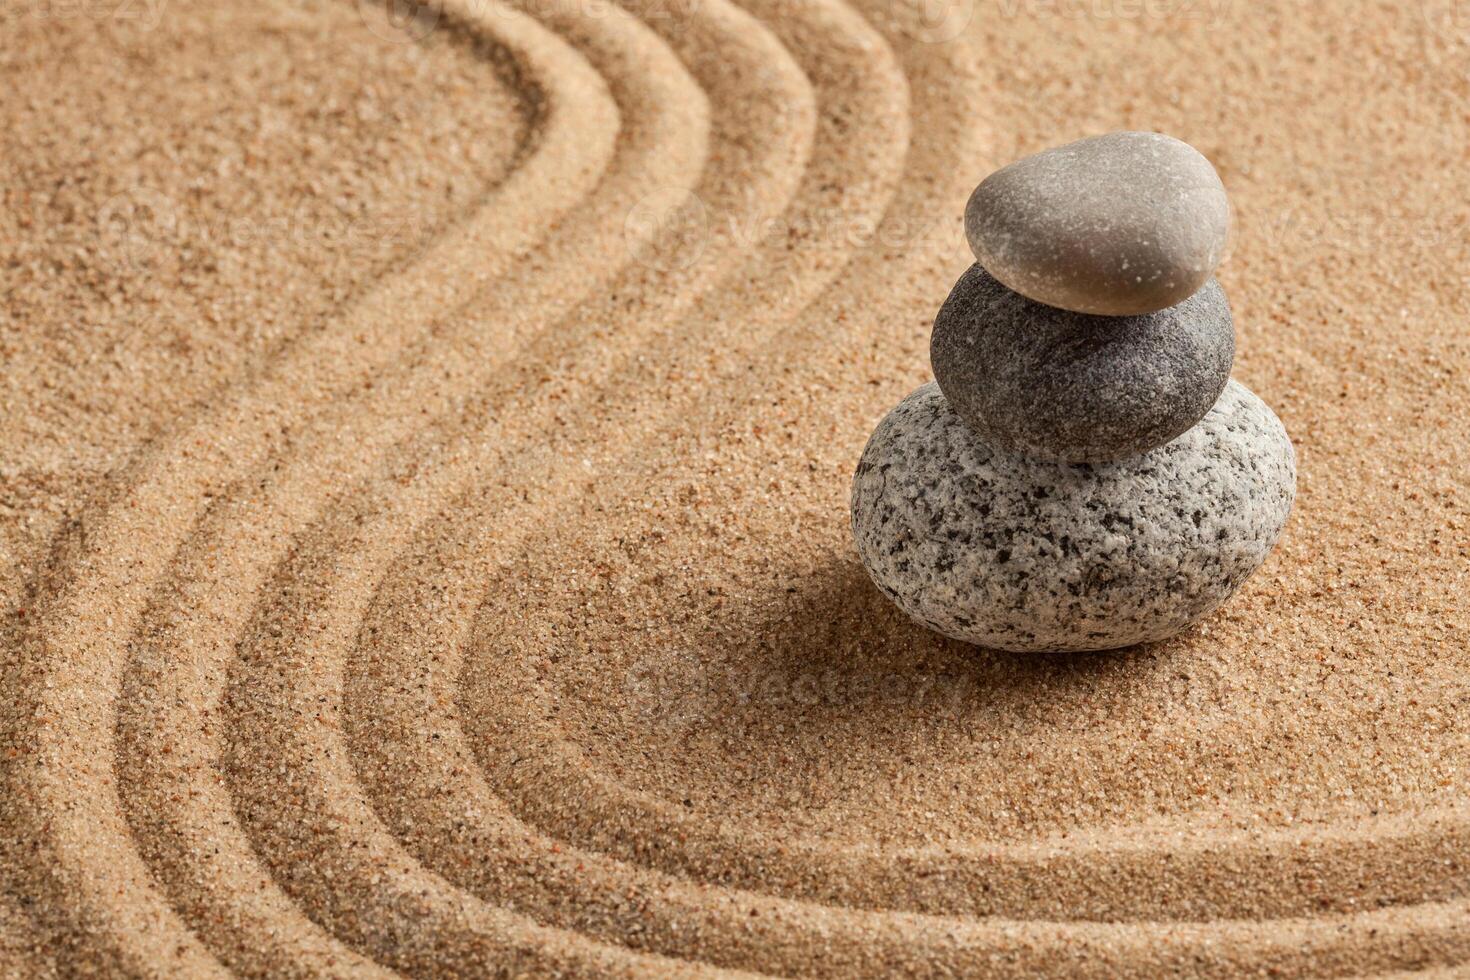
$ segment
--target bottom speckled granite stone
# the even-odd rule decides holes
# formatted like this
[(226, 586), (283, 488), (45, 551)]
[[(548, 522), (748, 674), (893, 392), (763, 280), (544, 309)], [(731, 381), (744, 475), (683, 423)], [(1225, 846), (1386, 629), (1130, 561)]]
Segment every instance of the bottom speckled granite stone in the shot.
[(1086, 651), (1111, 649), (1169, 637), (1216, 609), (1262, 564), (1282, 531), (1295, 495), (1295, 454), (1283, 426), (1266, 404), (1233, 379), (1204, 418), (1180, 437), (1141, 456), (1103, 465), (1053, 462), (996, 450), (982, 442), (954, 413), (935, 383), (920, 388), (885, 417), (874, 432), (857, 467), (852, 494), (852, 522), (859, 553), (875, 583), (915, 621), (957, 639), (1011, 651)]

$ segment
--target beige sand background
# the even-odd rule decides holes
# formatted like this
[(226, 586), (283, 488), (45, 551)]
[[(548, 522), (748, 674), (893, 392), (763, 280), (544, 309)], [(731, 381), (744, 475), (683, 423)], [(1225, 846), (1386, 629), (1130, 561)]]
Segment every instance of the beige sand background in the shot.
[[(6, 5), (0, 16), (0, 763), (0, 972), (7, 976), (761, 972), (1345, 975), (1450, 968), (1470, 960), (1470, 388), (1470, 7), (1459, 1), (1300, 4), (1217, 0), (736, 0), (465, 0), (400, 16), (346, 0), (60, 0)], [(1236, 206), (1235, 243), (1221, 274), (1237, 315), (1237, 375), (1275, 407), (1298, 445), (1298, 506), (1280, 550), (1229, 606), (1177, 641), (1110, 655), (1020, 658), (950, 644), (907, 623), (866, 581), (845, 525), (848, 477), (873, 423), (927, 375), (929, 321), (966, 262), (960, 207), (977, 179), (1020, 154), (1117, 127), (1165, 130), (1197, 145), (1219, 168)]]

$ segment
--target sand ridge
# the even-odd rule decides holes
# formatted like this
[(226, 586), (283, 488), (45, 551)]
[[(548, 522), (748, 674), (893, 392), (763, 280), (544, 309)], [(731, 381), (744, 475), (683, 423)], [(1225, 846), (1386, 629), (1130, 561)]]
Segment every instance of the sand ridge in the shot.
[[(456, 134), (447, 109), (436, 161), (476, 139), (503, 142), (493, 161), (448, 191), (420, 240), (262, 352), (207, 367), (170, 418), (151, 422), (124, 380), (113, 408), (155, 433), (73, 452), (88, 436), (38, 387), (10, 431), (28, 466), (6, 469), (7, 529), (3, 893), (0, 950), (17, 973), (209, 974), (667, 973), (671, 968), (833, 974), (965, 972), (1353, 974), (1452, 964), (1470, 958), (1462, 734), (1467, 413), (1454, 385), (1465, 369), (1464, 206), (1442, 196), (1424, 165), (1464, 175), (1466, 78), (1442, 38), (1385, 7), (1350, 25), (1301, 11), (1213, 9), (1212, 18), (1052, 18), (1025, 7), (978, 10), (957, 34), (902, 4), (704, 0), (664, 15), (643, 5), (448, 5), (398, 28), (339, 3), (263, 13), (260, 35), (355, 47), (452, 108), (486, 90), (506, 117)], [(1240, 375), (1279, 407), (1303, 454), (1302, 503), (1280, 554), (1232, 607), (1183, 640), (1127, 654), (1030, 660), (965, 649), (912, 628), (867, 585), (845, 535), (845, 483), (871, 420), (924, 378), (928, 319), (966, 260), (958, 212), (977, 175), (1026, 148), (1122, 125), (1172, 130), (1212, 154), (1238, 203), (1236, 252), (1224, 271), (1241, 329)], [(1344, 69), (1316, 51), (1352, 52), (1374, 69), (1370, 114), (1312, 97)], [(5, 340), (63, 389), (88, 384), (88, 360), (34, 341), (21, 323)], [(176, 300), (206, 287), (125, 266), (107, 275)], [(1280, 95), (1251, 87), (1273, 52), (1300, 55)], [(1165, 53), (1164, 37), (1221, 69), (1212, 86)], [(186, 24), (204, 39), (239, 25), (208, 3)], [(1267, 109), (1302, 119), (1296, 144), (1258, 120)], [(1367, 197), (1371, 178), (1399, 181), (1392, 213)], [(390, 168), (379, 189), (386, 200), (423, 180)], [(1127, 63), (1150, 82), (1097, 82)], [(47, 255), (31, 224), (6, 233)], [(329, 64), (322, 78), (349, 87), (357, 75)], [(1358, 247), (1370, 225), (1396, 249)], [(264, 255), (261, 281), (293, 281)]]

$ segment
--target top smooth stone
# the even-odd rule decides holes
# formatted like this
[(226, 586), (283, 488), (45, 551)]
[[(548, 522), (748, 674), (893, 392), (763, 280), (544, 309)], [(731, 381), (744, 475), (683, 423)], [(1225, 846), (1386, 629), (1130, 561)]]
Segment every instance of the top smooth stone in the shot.
[(1021, 159), (991, 174), (972, 193), (965, 212), (965, 231), (975, 257), (996, 280), (1033, 301), (1075, 312), (1119, 316), (1152, 313), (1182, 302), (1210, 279), (1223, 256), (1230, 224), (1225, 189), (1210, 161), (1188, 144), (1163, 134), (1123, 131), (1084, 139)]

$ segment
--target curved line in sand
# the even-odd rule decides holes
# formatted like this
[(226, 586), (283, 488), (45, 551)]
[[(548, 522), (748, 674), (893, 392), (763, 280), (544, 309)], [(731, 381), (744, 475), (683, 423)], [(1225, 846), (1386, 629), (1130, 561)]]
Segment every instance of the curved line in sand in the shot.
[[(363, 695), (357, 702), (360, 710), (348, 711), (347, 716), (351, 723), (356, 723), (356, 718), (368, 717), (368, 707), (381, 707), (381, 696), (385, 696), (388, 692), (388, 688), (373, 688), (369, 695)], [(382, 798), (385, 802), (384, 806), (387, 810), (391, 810), (395, 803), (405, 796), (412, 796), (413, 785), (409, 785), (410, 793), (403, 793), (404, 785), (395, 785), (390, 792), (386, 792), (382, 793)], [(396, 747), (409, 754), (409, 758), (420, 758), (419, 755), (413, 755), (413, 752), (423, 752), (427, 751), (432, 752), (432, 745), (423, 745), (423, 743), (415, 743), (412, 749), (407, 743), (401, 743)], [(579, 796), (578, 793), (570, 793), (569, 797), (563, 801), (569, 808), (578, 805), (582, 807), (587, 807), (588, 803), (588, 796)], [(392, 755), (392, 751), (380, 754), (375, 754), (375, 764), (387, 765), (391, 765)], [(363, 738), (363, 745), (369, 746), (368, 752), (376, 739), (385, 737), (383, 730), (374, 730), (372, 738)], [(456, 520), (465, 520), (469, 514), (475, 514), (477, 511), (469, 510), (460, 510), (457, 508), (453, 511), (456, 516)], [(466, 835), (461, 836), (471, 837), (479, 848), (484, 848), (486, 837), (477, 835)], [(453, 837), (453, 830), (446, 826), (439, 826), (437, 832), (446, 837)], [(491, 516), (500, 516), (500, 514), (495, 514), (491, 509), (490, 513), (479, 513), (476, 519), (484, 520)], [(462, 792), (456, 793), (451, 793), (450, 798), (457, 802), (461, 801), (466, 794)], [(546, 785), (538, 786), (537, 790), (555, 789), (554, 780)], [(417, 705), (420, 711), (432, 711), (432, 705), (421, 704)], [(429, 792), (428, 786), (420, 786), (416, 789), (422, 790), (421, 796)], [(603, 813), (614, 813), (617, 807), (609, 807)], [(534, 759), (538, 752), (529, 752), (526, 757)], [(640, 827), (635, 822), (635, 827), (640, 830), (647, 830), (647, 826)], [(572, 765), (568, 764), (564, 768), (567, 772), (573, 769)], [(434, 783), (438, 790), (444, 789), (441, 783)], [(483, 699), (475, 698), (476, 704), (484, 704)], [(440, 659), (440, 654), (436, 653), (432, 659), (436, 661)], [(576, 859), (580, 861), (586, 856), (584, 855), (575, 855)], [(413, 608), (413, 602), (406, 602), (406, 607)], [(446, 876), (453, 876), (453, 871), (445, 871)], [(403, 663), (412, 663), (412, 655)], [(1332, 925), (1332, 929), (1336, 929), (1337, 924), (1336, 921)], [(407, 713), (411, 717), (420, 717), (415, 714)], [(437, 771), (434, 776), (441, 776), (441, 771)], [(476, 808), (482, 802), (476, 799)], [(644, 908), (644, 915), (648, 915), (648, 909)], [(669, 839), (679, 839), (677, 834)], [(791, 909), (783, 909), (781, 910), (788, 913)], [(425, 839), (432, 839), (432, 835), (428, 835)], [(409, 630), (410, 636), (413, 636), (413, 630)], [(638, 859), (639, 855), (634, 855), (634, 860)], [(674, 917), (672, 921), (678, 921), (678, 917)], [(354, 678), (360, 674), (353, 673)], [(1242, 935), (1242, 943), (1246, 937)], [(423, 682), (422, 676), (419, 683)], [(525, 692), (517, 692), (517, 695)], [(682, 829), (688, 829), (688, 827), (682, 827)], [(452, 600), (450, 604), (455, 604)], [(806, 937), (810, 940), (810, 935)], [(770, 951), (766, 951), (768, 956)], [(595, 832), (595, 828), (591, 832)]]
[[(479, 429), (456, 434), (457, 418), (444, 420), (451, 433), (426, 435), (424, 441), (439, 448), (435, 466), (421, 467), (416, 451), (403, 454), (415, 464), (406, 488), (390, 485), (391, 494), (371, 522), (349, 519), (362, 501), (374, 499), (372, 483), (349, 495), (323, 520), (352, 541), (327, 553), (353, 555), (353, 563), (296, 568), (280, 573), (280, 582), (310, 589), (315, 600), (304, 610), (293, 607), (291, 620), (299, 627), (285, 648), (257, 658), (254, 639), (245, 643), (234, 689), (250, 693), (237, 699), (240, 705), (282, 705), (280, 711), (260, 711), (230, 727), (251, 735), (241, 742), (229, 771), (242, 776), (235, 781), (261, 850), (275, 855), (289, 849), (290, 828), (303, 819), (359, 828), (352, 840), (318, 847), (314, 860), (332, 866), (333, 884), (374, 870), (348, 867), (363, 844), (363, 824), (374, 820), (359, 796), (351, 771), (320, 757), (318, 745), (300, 741), (291, 724), (318, 691), (336, 725), (332, 651), (350, 639), (362, 615), (355, 606), (372, 598), (373, 578), (420, 519), (434, 513), (448, 495), (485, 480), (485, 462), (472, 451), (486, 439), (483, 428), (495, 418), (480, 408)], [(724, 50), (724, 63), (710, 58), (702, 81), (741, 108), (731, 113), (762, 121), (778, 137), (765, 146), (741, 148), (746, 131), (721, 132), (731, 125), (717, 117), (715, 131), (724, 177), (707, 179), (698, 191), (704, 199), (732, 208), (758, 208), (745, 216), (754, 221), (789, 197), (803, 171), (812, 123), (811, 96), (803, 77), (787, 62), (744, 64), (740, 55)], [(649, 294), (628, 323), (617, 325), (620, 339), (674, 320), (706, 287), (698, 274), (674, 282), (643, 269), (633, 269), (610, 289), (614, 296)], [(723, 9), (725, 21), (735, 19), (733, 10), (719, 6), (688, 27), (690, 33), (723, 33), (733, 42), (743, 31), (764, 39), (758, 25), (744, 18), (733, 24), (705, 20)], [(280, 801), (267, 789), (270, 770), (284, 758), (298, 779), (305, 802)], [(607, 324), (596, 311), (602, 300), (592, 300), (544, 336), (561, 345), (585, 323)], [(695, 269), (719, 277), (739, 249), (739, 241), (712, 241)], [(563, 357), (580, 376), (602, 372), (600, 349), (576, 347)], [(264, 696), (263, 688), (281, 683), (275, 674), (284, 665), (304, 666), (317, 667), (305, 676), (290, 671), (279, 698)], [(732, 177), (756, 174), (763, 193), (748, 195), (749, 184), (734, 185)], [(391, 852), (394, 839), (372, 827), (364, 835)], [(321, 556), (308, 542), (297, 541), (292, 552)], [(310, 657), (288, 645), (309, 636)], [(554, 389), (537, 407), (553, 409), (558, 399)], [(773, 42), (762, 41), (769, 54), (780, 52)], [(424, 932), (437, 935), (445, 931), (442, 923)], [(325, 904), (319, 895), (303, 904)], [(337, 509), (350, 512), (337, 524)], [(319, 575), (329, 575), (329, 583), (317, 584)], [(574, 249), (565, 262), (579, 261)]]
[[(762, 335), (741, 338), (739, 326), (780, 327), (838, 276), (859, 296), (893, 259), (838, 251), (815, 258), (803, 281), (720, 292), (711, 265), (736, 251), (716, 241), (691, 269), (659, 270), (608, 262), (616, 215), (648, 194), (701, 188), (703, 95), (749, 89), (798, 101), (782, 132), (797, 152), (768, 159), (765, 199), (801, 207), (800, 172), (821, 173), (820, 135), (808, 160), (812, 106), (799, 100), (805, 81), (774, 42), (755, 45), (780, 63), (772, 79), (751, 80), (740, 66), (672, 93), (636, 92), (642, 74), (681, 78), (668, 53), (625, 16), (594, 24), (570, 14), (548, 18), (605, 76), (631, 130), (645, 123), (662, 138), (612, 148), (616, 112), (587, 67), (520, 19), (497, 22), (492, 41), (526, 51), (527, 76), (546, 83), (551, 110), (542, 148), (512, 178), (525, 206), (546, 208), (558, 163), (572, 171), (558, 209), (592, 228), (548, 274), (540, 257), (516, 288), (493, 256), (518, 254), (554, 215), (519, 216), (520, 226), (443, 238), (420, 261), (449, 261), (443, 276), (386, 283), (373, 316), (359, 312), (185, 431), (148, 453), (87, 534), (36, 635), (54, 685), (33, 734), (49, 772), (22, 777), (34, 829), (58, 859), (48, 886), (83, 889), (79, 914), (119, 965), (140, 973), (156, 956), (203, 974), (217, 957), (241, 969), (366, 967), (363, 953), (405, 970), (526, 968), (620, 971), (659, 967), (619, 948), (795, 971), (896, 968), (1132, 970), (1192, 966), (1201, 947), (1229, 945), (1216, 963), (1347, 968), (1356, 940), (1335, 935), (1346, 923), (1441, 948), (1445, 961), (1466, 956), (1456, 935), (1418, 923), (1415, 907), (1297, 921), (1128, 924), (1013, 922), (823, 907), (789, 898), (842, 899), (840, 866), (815, 888), (761, 835), (728, 835), (597, 776), (569, 793), (578, 760), (551, 737), (529, 744), (529, 763), (553, 760), (539, 781), (508, 777), (489, 749), (528, 750), (526, 732), (496, 729), (526, 721), (538, 690), (530, 673), (507, 686), (485, 652), (488, 638), (516, 632), (515, 616), (474, 613), (487, 558), (556, 513), (553, 496), (521, 508), (496, 491), (457, 504), (466, 484), (555, 485), (566, 465), (539, 466), (524, 444), (490, 442), (497, 412), (524, 409), (558, 417), (554, 381), (528, 386), (511, 354), (621, 381), (610, 392), (648, 383), (647, 369), (594, 343), (611, 322), (624, 343), (642, 332), (658, 357), (679, 353), (679, 313), (719, 324), (701, 336), (761, 359)], [(848, 87), (876, 79), (901, 94), (905, 76), (884, 67), (885, 43), (836, 3), (807, 2), (768, 22), (793, 51), (847, 33), (842, 49), (860, 66)], [(905, 111), (893, 98), (873, 102), (874, 180), (854, 204), (884, 207), (895, 193), (930, 214), (944, 191), (900, 189), (892, 149), (908, 139)], [(636, 398), (578, 406), (559, 456), (644, 407)], [(925, 146), (922, 124), (915, 134), (919, 176), (943, 189), (964, 145)], [(126, 791), (118, 801), (105, 773), (71, 787), (115, 725)], [(994, 874), (928, 899), (903, 892), (918, 880), (912, 868), (887, 882), (888, 905), (957, 908), (953, 898)], [(743, 860), (753, 887), (792, 874), (779, 897), (728, 886), (703, 864)], [(121, 868), (98, 869), (83, 835), (100, 831), (125, 848)], [(699, 19), (711, 35), (756, 24), (717, 3)], [(96, 652), (70, 637), (108, 624), (117, 629)], [(555, 157), (547, 151), (558, 112), (576, 111)], [(780, 276), (779, 253), (729, 273)], [(335, 501), (311, 490), (325, 473), (350, 488)], [(186, 740), (217, 705), (228, 680), (219, 728)], [(570, 307), (604, 278), (614, 299)], [(516, 308), (567, 310), (566, 316), (518, 322)], [(465, 308), (489, 294), (491, 334)], [(443, 537), (471, 519), (485, 520), (486, 534)], [(1097, 873), (1085, 860), (1072, 870), (1038, 856), (1048, 873)], [(658, 309), (616, 316), (617, 303), (630, 297)], [(694, 36), (667, 40), (690, 59), (704, 41)], [(205, 621), (242, 648), (194, 634)], [(425, 335), (446, 310), (460, 311), (440, 335)], [(415, 417), (422, 398), (439, 424), (425, 429)], [(363, 441), (332, 448), (339, 425)], [(493, 717), (467, 710), (488, 703), (514, 709)], [(719, 300), (749, 304), (720, 322)], [(518, 202), (504, 191), (488, 223)], [(320, 709), (320, 739), (300, 729)], [(506, 460), (520, 465), (512, 481), (494, 468)], [(1014, 880), (1035, 889), (1035, 864)], [(822, 106), (843, 94), (829, 78)], [(719, 926), (695, 940), (689, 923)], [(182, 659), (199, 665), (197, 676), (180, 676)], [(114, 712), (120, 683), (131, 710)], [(363, 352), (368, 335), (392, 349)], [(600, 798), (610, 811), (578, 813)], [(117, 596), (90, 609), (89, 594)], [(531, 390), (530, 407), (506, 401)], [(831, 342), (809, 329), (801, 343)], [(1017, 891), (1015, 909), (1037, 900)], [(872, 861), (850, 873), (876, 875)]]
[[(123, 972), (146, 972), (154, 963), (206, 974), (217, 965), (159, 892), (133, 844), (106, 758), (99, 759), (95, 746), (110, 744), (127, 644), (165, 566), (207, 502), (289, 440), (290, 428), (315, 412), (331, 408), (336, 397), (384, 375), (403, 351), (421, 338), (442, 310), (460, 307), (508, 258), (525, 253), (543, 231), (591, 189), (617, 129), (616, 112), (599, 77), (552, 36), (517, 17), (498, 22), (494, 42), (526, 66), (527, 73), (546, 72), (543, 117), (524, 166), (510, 174), (482, 210), (429, 245), (412, 263), (435, 274), (389, 278), (346, 310), (338, 322), (302, 340), (288, 355), (205, 409), (199, 418), (142, 453), (111, 495), (79, 520), (80, 554), (64, 562), (55, 594), (42, 599), (30, 642), (43, 675), (25, 689), (35, 702), (30, 736), (37, 764), (16, 775), (19, 820), (46, 855), (29, 861), (37, 892), (54, 892), (61, 900), (41, 905), (69, 911), (74, 927), (56, 933), (84, 938), (98, 959)], [(67, 784), (86, 776), (86, 789)]]
[[(336, 415), (341, 426), (308, 431), (257, 488), (252, 482), (225, 496), (232, 513), (217, 522), (216, 532), (236, 547), (215, 549), (207, 538), (197, 544), (209, 562), (183, 563), (176, 592), (158, 615), (161, 630), (139, 659), (163, 666), (182, 645), (206, 649), (212, 676), (184, 697), (167, 691), (171, 703), (213, 705), (218, 699), (222, 664), (228, 661), (229, 645), (189, 636), (197, 623), (244, 623), (251, 611), (250, 604), (295, 527), (305, 523), (323, 499), (313, 480), (322, 471), (351, 474), (355, 462), (372, 463), (378, 450), (420, 426), (419, 413), (453, 415), (456, 400), (482, 385), (510, 359), (503, 353), (544, 342), (541, 336), (499, 338), (487, 349), (480, 322), (514, 322), (518, 307), (554, 309), (553, 289), (564, 307), (597, 286), (622, 261), (624, 229), (614, 220), (651, 188), (689, 186), (704, 155), (704, 102), (667, 53), (630, 18), (605, 25), (597, 68), (620, 67), (614, 93), (627, 108), (618, 153), (594, 197), (546, 246), (557, 259), (552, 270), (538, 257), (536, 274), (507, 277), (502, 287), (435, 339), (435, 348), (405, 381), (376, 382), (371, 395), (357, 398)], [(352, 937), (352, 942), (406, 968), (429, 968), (448, 959), (466, 969), (483, 969), (524, 953), (527, 968), (547, 957), (515, 948), (526, 943), (550, 946), (554, 937), (530, 923), (461, 900), (401, 861), (375, 918), (333, 902), (334, 891), (306, 910)], [(199, 767), (179, 766), (154, 776), (154, 798), (200, 799)], [(419, 905), (434, 909), (462, 927), (437, 931), (429, 949), (415, 947), (409, 924), (426, 913)], [(228, 885), (213, 897), (216, 921), (239, 922), (241, 898)], [(156, 742), (133, 756), (130, 775), (148, 785), (147, 765), (161, 747)], [(221, 818), (206, 806), (179, 822), (197, 832)], [(579, 952), (561, 961), (561, 968), (605, 962), (608, 954)], [(237, 841), (224, 858), (225, 865), (250, 861), (249, 847)], [(140, 686), (156, 697), (156, 685), (174, 683), (156, 668)], [(250, 941), (233, 934), (217, 944), (225, 951), (250, 947)], [(553, 343), (576, 348), (574, 330), (553, 337)], [(187, 861), (176, 861), (175, 877), (188, 875)], [(392, 864), (396, 855), (379, 853), (373, 860)], [(293, 878), (289, 889), (299, 895), (306, 886)], [(209, 760), (216, 750), (204, 744), (198, 753)], [(632, 65), (654, 69), (648, 81)], [(365, 851), (363, 837), (356, 837), (350, 847)], [(381, 879), (381, 866), (363, 872)], [(147, 741), (153, 733), (144, 727), (137, 735)], [(175, 852), (188, 856), (181, 837)], [(257, 817), (247, 809), (246, 824)]]
[[(1265, 958), (1311, 936), (1318, 943), (1355, 918), (1350, 915), (1323, 915), (1314, 898), (1338, 886), (1345, 895), (1361, 891), (1361, 876), (1383, 873), (1412, 861), (1445, 901), (1459, 898), (1464, 886), (1454, 858), (1465, 851), (1466, 827), (1441, 810), (1444, 825), (1425, 833), (1422, 823), (1399, 838), (1386, 817), (1360, 833), (1336, 829), (1310, 836), (1283, 831), (1262, 844), (1229, 835), (1179, 848), (1176, 838), (1161, 833), (1146, 843), (1101, 847), (1083, 845), (994, 847), (947, 859), (915, 850), (885, 866), (839, 853), (822, 885), (794, 893), (815, 900), (848, 901), (840, 882), (861, 880), (865, 889), (884, 881), (890, 907), (920, 912), (1002, 916), (1028, 906), (1028, 917), (1085, 920), (1156, 918), (1184, 922), (1195, 916), (1244, 917), (1254, 908), (1275, 921), (1317, 917), (1318, 924), (1303, 923), (1280, 948), (1269, 938), (1256, 943)], [(501, 779), (495, 784), (514, 811), (553, 836), (672, 874), (728, 883), (730, 868), (748, 868), (748, 878), (737, 883), (758, 892), (771, 879), (807, 883), (812, 867), (784, 858), (793, 845), (703, 826), (673, 805), (599, 781), (596, 773), (577, 781), (586, 766), (552, 733), (544, 744), (526, 745), (526, 735), (537, 723), (533, 683), (509, 691), (496, 685), (515, 665), (513, 658), (485, 656), (479, 661), (485, 683), (461, 699), (465, 719), (485, 719), (468, 708), (488, 704), (511, 706), (524, 713), (502, 720), (511, 737), (493, 743), (493, 726), (481, 724), (474, 743), (488, 772), (496, 766), (484, 756), (490, 743), (519, 757), (518, 768), (532, 769), (545, 761), (544, 779), (528, 778), (522, 786)], [(1090, 907), (1047, 906), (1047, 881), (1075, 883), (1094, 877), (1102, 879)], [(1253, 923), (1200, 923), (1245, 942)], [(916, 880), (943, 880), (950, 875), (945, 893), (914, 895)], [(1178, 863), (1161, 875), (1152, 867), (1164, 842)], [(482, 634), (504, 641), (513, 619), (484, 625)], [(1301, 894), (1272, 894), (1270, 885), (1293, 879), (1303, 883)], [(1183, 894), (1177, 891), (1195, 872), (1205, 886)], [(1137, 933), (1146, 945), (1160, 932), (1144, 927)], [(966, 894), (984, 897), (966, 906)], [(655, 812), (667, 820), (643, 819)]]
[[(955, 860), (941, 861), (920, 851), (905, 855), (888, 867), (890, 903), (930, 911), (946, 910), (944, 896), (925, 898), (912, 895), (916, 872), (963, 877), (967, 871), (975, 893), (1002, 883), (1012, 892), (988, 897), (984, 907), (963, 906), (950, 897), (947, 910), (992, 915), (1030, 903), (1039, 918), (1140, 918), (1181, 919), (1211, 914), (1227, 918), (1253, 908), (1279, 919), (1322, 915), (1312, 894), (1340, 884), (1345, 895), (1358, 890), (1359, 876), (1387, 870), (1413, 858), (1446, 900), (1456, 898), (1462, 884), (1452, 858), (1463, 849), (1463, 830), (1446, 826), (1439, 832), (1392, 840), (1331, 832), (1309, 838), (1323, 847), (1304, 849), (1302, 835), (1285, 833), (1262, 845), (1250, 845), (1245, 838), (1224, 838), (1230, 852), (1222, 854), (1208, 843), (1177, 849), (1180, 866), (1193, 863), (1193, 872), (1212, 871), (1202, 879), (1218, 898), (1214, 906), (1198, 892), (1181, 895), (1173, 891), (1189, 875), (1169, 873), (1149, 880), (1146, 861), (1159, 852), (1139, 847), (1028, 847), (983, 849)], [(711, 877), (743, 864), (750, 869), (745, 886), (758, 889), (770, 877), (799, 881), (812, 869), (777, 859), (790, 845), (735, 835), (705, 834), (706, 842), (725, 845), (714, 859), (691, 851), (669, 855), (705, 830), (672, 805), (595, 786), (595, 774), (571, 790), (564, 782), (580, 768), (573, 752), (563, 752), (559, 761), (547, 764), (546, 778), (509, 792), (517, 811), (561, 837), (676, 873), (688, 874), (707, 864)], [(1046, 883), (1095, 876), (1108, 879), (1091, 908), (1045, 908)], [(528, 747), (521, 740), (537, 718), (531, 710), (509, 722), (516, 738), (500, 744), (502, 751), (514, 752), (531, 768), (557, 754), (554, 736), (547, 743)], [(528, 708), (533, 702), (530, 684), (500, 698), (489, 684), (464, 699), (466, 705), (492, 703)], [(862, 861), (855, 866), (830, 868), (833, 883), (847, 875), (870, 886), (875, 863)], [(1271, 895), (1268, 885), (1293, 876), (1305, 883), (1321, 883), (1321, 888), (1305, 887), (1301, 895)], [(998, 859), (1013, 861), (1008, 881), (998, 882), (987, 862)], [(670, 817), (664, 823), (628, 818), (628, 813), (653, 808)], [(506, 661), (484, 659), (487, 676), (506, 671)], [(1337, 929), (1346, 917), (1322, 916), (1325, 929)], [(498, 622), (485, 631), (502, 639), (508, 624)], [(1104, 857), (1101, 871), (1080, 859)], [(643, 846), (648, 838), (662, 842), (658, 851)], [(1333, 862), (1352, 857), (1353, 867), (1335, 867)], [(968, 889), (957, 886), (949, 895), (963, 896)], [(841, 891), (830, 884), (827, 899)], [(1378, 821), (1373, 829), (1381, 835), (1385, 825)], [(915, 861), (906, 872), (900, 862)]]

